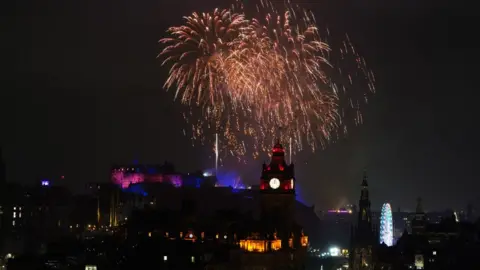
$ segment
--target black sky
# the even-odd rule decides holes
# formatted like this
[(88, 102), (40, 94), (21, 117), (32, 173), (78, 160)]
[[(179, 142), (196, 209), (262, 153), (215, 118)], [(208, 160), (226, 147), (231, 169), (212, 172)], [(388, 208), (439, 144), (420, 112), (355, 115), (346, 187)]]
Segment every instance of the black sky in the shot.
[[(1, 62), (2, 70), (0, 102), (1, 121), (0, 144), (3, 148), (10, 181), (31, 183), (40, 177), (65, 175), (67, 185), (78, 188), (89, 181), (107, 181), (111, 163), (128, 163), (134, 159), (155, 164), (169, 159), (183, 172), (211, 166), (208, 148), (192, 147), (188, 139), (182, 136), (181, 106), (173, 103), (173, 95), (162, 90), (164, 73), (155, 57), (160, 48), (157, 42), (169, 25), (181, 23), (181, 17), (195, 10), (207, 10), (215, 4), (210, 1), (111, 0), (97, 1), (12, 1), (1, 9)], [(368, 168), (374, 207), (389, 200), (394, 207), (413, 208), (417, 196), (422, 196), (427, 208), (463, 207), (470, 201), (479, 203), (478, 159), (477, 80), (475, 25), (478, 18), (473, 9), (461, 8), (439, 1), (383, 1), (375, 0), (321, 1), (308, 0), (305, 4), (340, 29), (347, 31), (376, 74), (378, 91), (365, 112), (365, 125), (350, 131), (348, 138), (320, 152), (296, 157), (298, 180), (304, 200), (322, 207), (332, 207), (348, 201), (357, 202), (363, 167)], [(256, 183), (260, 170), (261, 161), (238, 166), (247, 183)]]

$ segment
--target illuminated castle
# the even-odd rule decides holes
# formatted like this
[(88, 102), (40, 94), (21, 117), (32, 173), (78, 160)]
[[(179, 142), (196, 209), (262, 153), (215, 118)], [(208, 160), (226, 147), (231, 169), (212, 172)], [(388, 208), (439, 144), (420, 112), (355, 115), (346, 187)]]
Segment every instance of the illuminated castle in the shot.
[[(273, 146), (272, 156), (270, 164), (263, 164), (263, 168), (260, 181), (260, 197), (261, 217), (258, 224), (254, 224), (250, 230), (250, 235), (244, 239), (239, 240), (241, 250), (245, 251), (242, 261), (251, 266), (266, 267), (265, 269), (277, 269), (276, 267), (280, 265), (291, 265), (293, 269), (301, 269), (306, 253), (306, 249), (308, 245), (308, 238), (303, 232), (302, 228), (294, 222), (295, 188), (294, 165), (285, 163), (285, 152), (283, 146), (278, 142)], [(263, 253), (266, 257), (258, 255)]]
[(180, 187), (183, 183), (181, 174), (177, 173), (173, 165), (168, 163), (163, 164), (165, 165), (139, 165), (117, 166), (113, 166), (112, 171), (111, 179), (113, 183), (119, 185), (124, 189), (128, 187), (133, 184), (137, 184), (146, 182), (157, 183), (167, 183), (172, 185), (176, 187)]
[(201, 186), (216, 186), (221, 187), (230, 186), (235, 189), (245, 189), (245, 187), (242, 183), (239, 175), (234, 172), (222, 172), (218, 175), (210, 170), (202, 171), (198, 171), (191, 173), (181, 173), (177, 172), (172, 164), (166, 162), (162, 165), (142, 165), (144, 164), (126, 165), (114, 166), (111, 171), (111, 182), (123, 189), (129, 189), (138, 184), (161, 183), (178, 188), (183, 187), (189, 187), (198, 188)]

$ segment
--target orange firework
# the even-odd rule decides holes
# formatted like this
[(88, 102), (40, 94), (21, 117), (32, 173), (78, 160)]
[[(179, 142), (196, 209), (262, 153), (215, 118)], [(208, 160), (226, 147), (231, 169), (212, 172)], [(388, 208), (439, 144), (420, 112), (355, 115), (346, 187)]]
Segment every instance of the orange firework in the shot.
[(159, 55), (165, 59), (164, 63), (173, 63), (165, 85), (169, 88), (176, 87), (176, 96), (181, 95), (183, 102), (190, 105), (193, 99), (201, 110), (185, 114), (185, 119), (192, 128), (192, 138), (204, 141), (206, 132), (212, 130), (221, 135), (223, 148), (233, 155), (240, 156), (250, 152), (255, 156), (267, 149), (274, 138), (292, 141), (295, 153), (308, 144), (313, 151), (324, 146), (346, 130), (344, 121), (346, 100), (356, 113), (354, 122), (361, 123), (360, 104), (350, 96), (345, 85), (337, 82), (338, 75), (346, 77), (352, 85), (352, 77), (350, 73), (343, 74), (342, 67), (331, 64), (332, 55), (339, 53), (341, 59), (348, 59), (347, 54), (353, 55), (354, 61), (346, 64), (354, 67), (356, 76), (365, 78), (370, 91), (374, 90), (373, 74), (366, 69), (365, 61), (356, 52), (348, 39), (342, 48), (332, 48), (320, 35), (312, 14), (286, 4), (280, 13), (270, 2), (260, 2), (256, 7), (256, 11), (252, 17), (242, 5), (237, 5), (237, 10), (218, 10), (200, 15), (196, 13), (186, 19), (186, 25), (168, 29), (171, 38), (161, 39), (166, 43), (171, 43)]
[(214, 12), (201, 14), (195, 13), (185, 18), (186, 22), (184, 26), (172, 27), (167, 31), (172, 37), (160, 39), (160, 42), (168, 45), (158, 56), (164, 58), (163, 64), (171, 63), (170, 75), (165, 83), (165, 87), (170, 88), (175, 85), (176, 89), (175, 97), (181, 95), (181, 99), (183, 103), (189, 104), (194, 100), (197, 104), (210, 102), (213, 106), (222, 96), (218, 90), (221, 86), (223, 80), (221, 58), (230, 53), (230, 43), (237, 39), (240, 29), (247, 23), (243, 15), (234, 13), (228, 10), (222, 10), (216, 9)]

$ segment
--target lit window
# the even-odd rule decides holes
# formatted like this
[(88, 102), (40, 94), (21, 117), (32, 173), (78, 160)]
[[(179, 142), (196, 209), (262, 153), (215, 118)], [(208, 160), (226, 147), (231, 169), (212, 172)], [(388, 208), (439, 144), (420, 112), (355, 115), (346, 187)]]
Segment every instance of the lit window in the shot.
[(16, 223), (14, 219), (12, 222), (12, 226), (16, 226)]
[(13, 212), (13, 218), (16, 218), (16, 212)]
[(438, 254), (436, 253), (438, 252), (434, 251), (433, 250), (432, 255), (436, 256)]
[(166, 262), (168, 258), (165, 254), (163, 257), (164, 262), (165, 260)]
[(195, 263), (195, 257), (193, 255), (191, 258), (191, 262), (194, 263)]

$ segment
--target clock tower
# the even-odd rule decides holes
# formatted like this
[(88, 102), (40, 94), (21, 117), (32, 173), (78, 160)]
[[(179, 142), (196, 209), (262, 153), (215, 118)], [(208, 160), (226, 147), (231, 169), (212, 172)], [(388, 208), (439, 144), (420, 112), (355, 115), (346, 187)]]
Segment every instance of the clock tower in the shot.
[(288, 238), (293, 231), (294, 218), (295, 196), (296, 181), (294, 175), (294, 165), (285, 163), (285, 150), (278, 140), (272, 149), (271, 160), (269, 164), (263, 164), (262, 172), (260, 182), (260, 197), (261, 202), (262, 218), (265, 224), (278, 231), (279, 234)]

